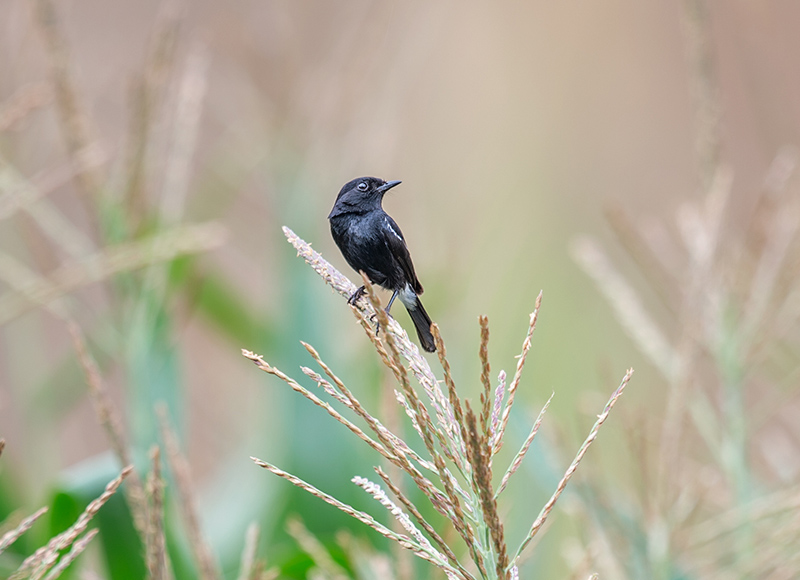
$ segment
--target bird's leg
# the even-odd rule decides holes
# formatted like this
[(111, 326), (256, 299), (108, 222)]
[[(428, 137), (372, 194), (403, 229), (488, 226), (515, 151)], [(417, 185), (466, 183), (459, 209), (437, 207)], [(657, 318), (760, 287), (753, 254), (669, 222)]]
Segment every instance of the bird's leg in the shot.
[(365, 285), (362, 285), (351, 295), (347, 302), (354, 307), (356, 303), (366, 292)]
[(385, 309), (386, 314), (389, 315), (391, 307), (396, 297), (398, 296), (399, 290), (394, 290), (394, 291)]
[[(394, 300), (398, 295), (399, 291), (395, 290), (392, 295), (385, 309), (387, 316), (390, 316), (390, 310)], [(380, 329), (380, 323), (378, 323), (376, 327), (376, 337)], [(373, 314), (370, 320), (374, 320), (377, 314)]]

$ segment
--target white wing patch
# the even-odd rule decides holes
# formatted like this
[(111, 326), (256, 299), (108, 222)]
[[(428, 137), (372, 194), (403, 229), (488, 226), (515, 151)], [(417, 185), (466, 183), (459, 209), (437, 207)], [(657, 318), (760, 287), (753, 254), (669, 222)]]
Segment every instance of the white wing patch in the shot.
[(392, 227), (391, 222), (387, 219), (385, 219), (385, 223), (388, 228), (400, 241), (404, 243), (404, 241), (401, 235)]

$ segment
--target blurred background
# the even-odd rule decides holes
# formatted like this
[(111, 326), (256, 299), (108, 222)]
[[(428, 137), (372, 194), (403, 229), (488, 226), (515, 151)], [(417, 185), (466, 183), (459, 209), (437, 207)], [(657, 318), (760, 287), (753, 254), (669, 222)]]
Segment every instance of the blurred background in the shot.
[[(478, 314), (490, 316), (492, 370), (513, 372), (538, 290), (544, 291), (540, 319), (509, 434), (512, 454), (552, 391), (556, 393), (540, 437), (505, 507), (511, 544), (522, 538), (627, 367), (637, 368), (633, 381), (526, 565), (523, 576), (649, 578), (791, 578), (800, 568), (780, 549), (767, 566), (753, 547), (778, 529), (773, 546), (792, 546), (800, 523), (760, 528), (751, 511), (755, 501), (772, 501), (774, 517), (796, 514), (800, 437), (796, 417), (797, 213), (794, 146), (800, 141), (800, 3), (751, 1), (495, 3), (467, 2), (130, 2), (6, 0), (0, 4), (0, 435), (7, 443), (0, 464), (0, 519), (21, 517), (44, 505), (55, 506), (49, 522), (39, 523), (6, 557), (1, 574), (69, 523), (120, 469), (90, 399), (66, 320), (79, 326), (125, 427), (134, 461), (146, 471), (148, 447), (160, 439), (153, 405), (165, 401), (190, 464), (202, 529), (225, 576), (236, 577), (246, 526), (256, 520), (263, 529), (258, 553), (286, 577), (305, 578), (314, 561), (286, 531), (286, 518), (295, 514), (349, 571), (354, 569), (335, 534), (344, 528), (378, 556), (392, 552), (373, 532), (252, 464), (251, 454), (266, 459), (361, 509), (385, 516), (349, 479), (369, 474), (378, 457), (318, 409), (241, 357), (240, 348), (251, 349), (295, 378), (310, 360), (298, 340), (309, 341), (368, 406), (379, 408), (391, 383), (344, 301), (330, 291), (286, 242), (280, 226), (287, 225), (353, 279), (331, 238), (326, 217), (342, 184), (361, 174), (403, 180), (383, 204), (403, 229), (425, 291), (424, 306), (442, 329), (461, 393), (475, 398), (479, 390)], [(137, 551), (101, 530), (101, 539), (72, 573), (141, 579), (144, 567), (111, 565)], [(177, 576), (191, 578), (193, 566), (180, 520), (167, 518)], [(390, 565), (398, 577), (441, 577), (424, 563)], [(392, 312), (408, 328), (407, 314)]]

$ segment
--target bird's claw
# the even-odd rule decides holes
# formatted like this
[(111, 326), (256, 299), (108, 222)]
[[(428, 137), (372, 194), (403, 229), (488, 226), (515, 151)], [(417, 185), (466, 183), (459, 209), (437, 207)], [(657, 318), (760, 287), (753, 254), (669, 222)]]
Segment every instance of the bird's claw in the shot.
[[(376, 323), (376, 336), (378, 336), (381, 327), (380, 322), (376, 322), (377, 317), (377, 313), (373, 313), (369, 318), (370, 322)], [(389, 310), (383, 309), (387, 316), (387, 319), (392, 317), (391, 316), (388, 311)]]
[(366, 292), (366, 288), (362, 285), (353, 293), (347, 301), (349, 305), (354, 306)]

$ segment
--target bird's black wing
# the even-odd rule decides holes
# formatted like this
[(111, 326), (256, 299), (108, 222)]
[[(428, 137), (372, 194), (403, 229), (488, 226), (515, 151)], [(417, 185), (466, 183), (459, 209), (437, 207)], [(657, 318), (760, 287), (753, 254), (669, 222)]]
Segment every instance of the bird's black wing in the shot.
[(384, 233), (384, 240), (392, 256), (401, 269), (406, 279), (410, 284), (415, 293), (419, 295), (423, 293), (423, 288), (416, 275), (409, 251), (402, 233), (399, 227), (389, 214), (385, 214)]

